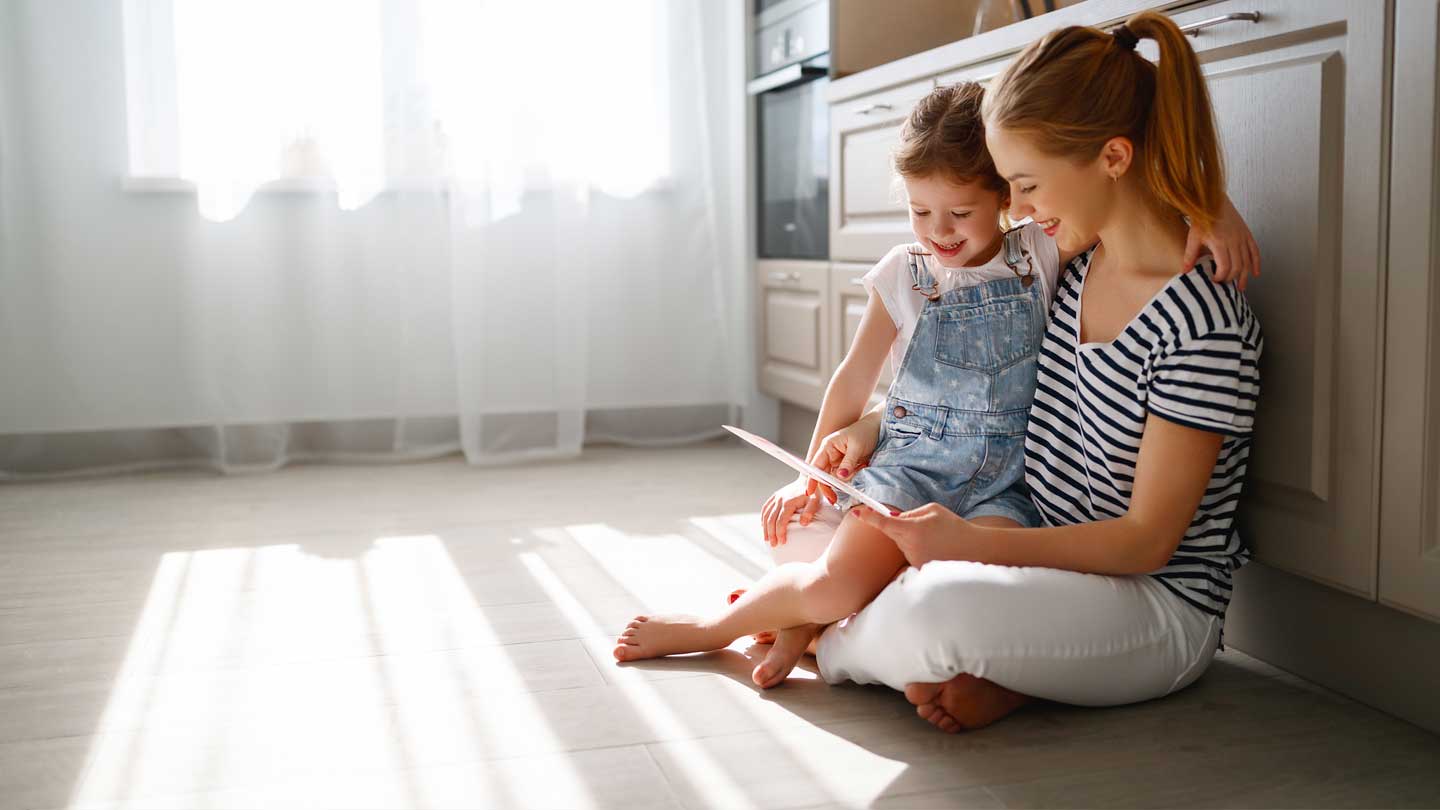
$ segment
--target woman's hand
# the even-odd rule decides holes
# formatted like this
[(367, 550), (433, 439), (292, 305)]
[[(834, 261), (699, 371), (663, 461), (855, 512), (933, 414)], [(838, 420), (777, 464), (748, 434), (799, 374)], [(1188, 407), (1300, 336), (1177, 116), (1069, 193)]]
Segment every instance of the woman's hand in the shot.
[(1251, 276), (1260, 276), (1260, 255), (1258, 246), (1247, 224), (1227, 196), (1221, 214), (1210, 231), (1202, 231), (1192, 225), (1188, 233), (1182, 272), (1190, 270), (1198, 260), (1204, 247), (1215, 259), (1214, 280), (1219, 283), (1234, 281), (1240, 290), (1244, 291)]
[(772, 547), (785, 543), (787, 539), (787, 530), (791, 517), (799, 510), (800, 525), (804, 526), (809, 524), (820, 505), (820, 498), (808, 486), (811, 482), (808, 477), (802, 476), (782, 487), (769, 497), (763, 506), (761, 516), (765, 541)]
[(894, 515), (883, 515), (861, 505), (851, 510), (863, 522), (880, 530), (893, 540), (911, 566), (918, 568), (931, 561), (973, 559), (967, 554), (968, 540), (978, 528), (948, 509), (935, 503), (930, 503), (916, 509)]
[[(851, 480), (856, 473), (867, 464), (878, 443), (880, 416), (878, 411), (862, 416), (860, 420), (825, 437), (810, 461), (817, 467), (846, 481)], [(819, 492), (831, 503), (835, 503), (836, 495), (831, 487), (812, 479), (806, 491), (811, 494)]]

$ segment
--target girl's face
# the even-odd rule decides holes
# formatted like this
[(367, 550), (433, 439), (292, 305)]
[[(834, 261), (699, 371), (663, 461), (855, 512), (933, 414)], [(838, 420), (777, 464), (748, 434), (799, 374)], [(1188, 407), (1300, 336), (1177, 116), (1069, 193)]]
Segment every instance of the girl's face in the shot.
[(983, 264), (998, 252), (1002, 235), (999, 225), (999, 216), (1002, 209), (1002, 195), (976, 182), (957, 184), (939, 174), (925, 177), (905, 177), (904, 181), (909, 202), (910, 223), (917, 240), (938, 258), (942, 266), (954, 268)]
[(1094, 243), (1115, 202), (1117, 183), (1110, 179), (1117, 167), (1100, 157), (1092, 161), (1079, 161), (1047, 154), (1039, 150), (1025, 134), (987, 126), (986, 143), (998, 172), (1010, 182), (1011, 198), (1010, 216), (1016, 220), (1030, 217), (1042, 226), (1062, 250), (1077, 252), (1088, 248)]

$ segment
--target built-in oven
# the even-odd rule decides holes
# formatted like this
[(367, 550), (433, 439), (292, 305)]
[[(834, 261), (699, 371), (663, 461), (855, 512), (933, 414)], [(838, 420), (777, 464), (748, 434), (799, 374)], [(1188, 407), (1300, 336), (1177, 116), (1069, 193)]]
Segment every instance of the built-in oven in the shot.
[(824, 0), (757, 0), (753, 79), (747, 89), (756, 99), (757, 128), (758, 258), (801, 259), (828, 259), (829, 129), (826, 90), (828, 85), (829, 3)]

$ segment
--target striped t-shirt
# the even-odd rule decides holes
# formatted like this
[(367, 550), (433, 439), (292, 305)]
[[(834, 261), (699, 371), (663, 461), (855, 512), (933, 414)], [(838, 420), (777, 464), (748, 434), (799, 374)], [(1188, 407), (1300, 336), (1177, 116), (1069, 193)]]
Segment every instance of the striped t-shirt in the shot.
[(1231, 573), (1250, 558), (1234, 524), (1249, 454), (1253, 420), (1259, 389), (1258, 361), (1264, 344), (1259, 325), (1243, 295), (1232, 285), (1214, 283), (1207, 274), (1211, 258), (1169, 281), (1112, 342), (1080, 344), (1079, 333), (1080, 300), (1093, 249), (1073, 259), (1060, 281), (1039, 359), (1038, 384), (1026, 438), (1026, 477), (1035, 503), (1048, 525), (1069, 525), (1121, 517), (1128, 511), (1142, 433), (1149, 413), (1180, 424), (1225, 435), (1207, 491), (1180, 545), (1166, 566), (1150, 574), (1185, 602), (1222, 619), (1231, 594)]

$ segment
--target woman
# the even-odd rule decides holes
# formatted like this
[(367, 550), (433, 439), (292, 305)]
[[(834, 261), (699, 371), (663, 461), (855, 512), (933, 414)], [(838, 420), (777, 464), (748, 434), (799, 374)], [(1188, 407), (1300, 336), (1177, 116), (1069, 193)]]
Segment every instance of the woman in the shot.
[[(933, 504), (894, 517), (863, 510), (862, 519), (893, 537), (912, 566), (861, 612), (823, 633), (817, 657), (826, 680), (886, 684), (904, 691), (920, 715), (946, 732), (988, 725), (1036, 697), (1081, 705), (1114, 705), (1158, 697), (1184, 687), (1203, 674), (1219, 644), (1232, 573), (1249, 558), (1233, 524), (1248, 457), (1263, 343), (1257, 321), (1239, 292), (1210, 278), (1211, 258), (1177, 272), (1188, 255), (1186, 217), (1201, 231), (1214, 223), (1224, 204), (1224, 179), (1209, 101), (1197, 59), (1173, 21), (1145, 11), (1111, 34), (1084, 27), (1061, 28), (1025, 50), (986, 95), (986, 143), (1000, 172), (1011, 184), (1013, 215), (1034, 217), (1064, 245), (1094, 233), (1101, 241), (1072, 261), (1060, 285), (1041, 352), (1039, 380), (1026, 437), (1026, 480), (1046, 525), (1036, 529), (1004, 529), (971, 524)], [(827, 441), (825, 458), (851, 468), (871, 452), (881, 415), (877, 412)], [(781, 634), (766, 663), (786, 669), (814, 631), (799, 627)], [(1134, 51), (1140, 37), (1157, 41), (1161, 60), (1154, 66)], [(804, 555), (805, 538), (792, 535), (790, 555)], [(1259, 261), (1252, 253), (1226, 263)]]

